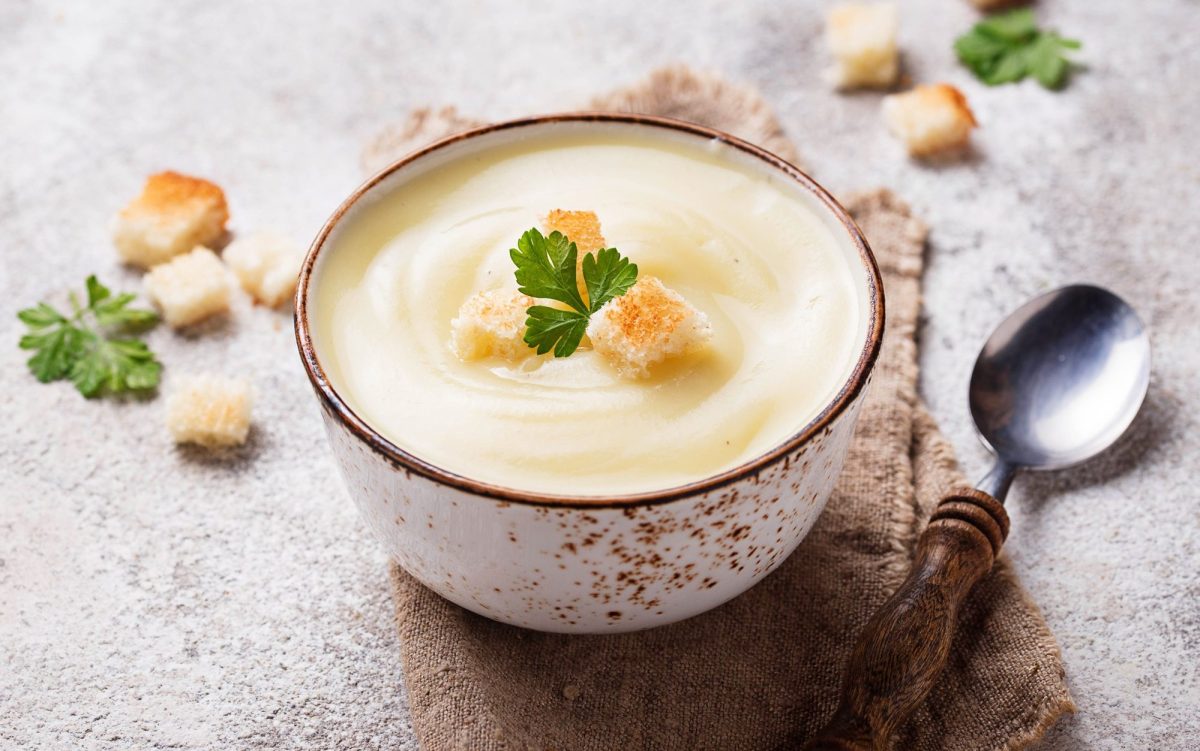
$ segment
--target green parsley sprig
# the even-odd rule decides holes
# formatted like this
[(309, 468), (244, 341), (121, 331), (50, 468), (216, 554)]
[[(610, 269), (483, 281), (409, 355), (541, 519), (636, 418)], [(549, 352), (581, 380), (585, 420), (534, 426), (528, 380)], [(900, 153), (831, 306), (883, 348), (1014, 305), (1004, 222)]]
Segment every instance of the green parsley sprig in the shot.
[(30, 329), (19, 341), (20, 348), (35, 351), (27, 365), (41, 383), (69, 378), (84, 397), (92, 398), (100, 394), (147, 390), (156, 386), (160, 381), (161, 365), (144, 342), (135, 338), (119, 338), (118, 334), (126, 334), (153, 325), (159, 318), (154, 311), (128, 307), (135, 297), (131, 292), (114, 295), (92, 275), (86, 279), (86, 305), (82, 305), (74, 292), (70, 293), (71, 315), (65, 315), (44, 302), (18, 312), (19, 319)]
[(1082, 47), (1079, 41), (1061, 37), (1056, 32), (1039, 30), (1032, 9), (1021, 8), (992, 16), (978, 23), (968, 32), (957, 39), (954, 46), (959, 60), (983, 82), (992, 86), (1015, 82), (1031, 76), (1048, 89), (1057, 89), (1064, 86), (1071, 64), (1065, 53)]
[(535, 228), (531, 228), (518, 240), (517, 247), (510, 250), (510, 256), (516, 266), (515, 277), (521, 292), (532, 297), (554, 300), (566, 304), (570, 310), (540, 305), (528, 308), (524, 341), (541, 355), (553, 349), (555, 357), (567, 357), (577, 349), (586, 331), (590, 316), (613, 298), (621, 296), (636, 282), (638, 268), (614, 248), (604, 248), (583, 258), (582, 271), (587, 297), (586, 302), (581, 293), (577, 275), (578, 250), (576, 244), (556, 230), (547, 237)]

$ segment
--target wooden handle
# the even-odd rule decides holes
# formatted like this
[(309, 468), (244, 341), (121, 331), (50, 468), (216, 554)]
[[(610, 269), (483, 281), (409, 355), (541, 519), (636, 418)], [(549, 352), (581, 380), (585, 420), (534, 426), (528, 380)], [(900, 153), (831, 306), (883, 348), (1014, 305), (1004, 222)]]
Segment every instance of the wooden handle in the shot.
[(913, 568), (904, 583), (867, 623), (850, 657), (839, 706), (832, 720), (804, 748), (810, 751), (885, 751), (894, 735), (928, 695), (946, 663), (960, 607), (969, 591), (990, 569), (1009, 532), (1009, 521), (1002, 504), (986, 493), (973, 489), (958, 489), (942, 500), (918, 542)]

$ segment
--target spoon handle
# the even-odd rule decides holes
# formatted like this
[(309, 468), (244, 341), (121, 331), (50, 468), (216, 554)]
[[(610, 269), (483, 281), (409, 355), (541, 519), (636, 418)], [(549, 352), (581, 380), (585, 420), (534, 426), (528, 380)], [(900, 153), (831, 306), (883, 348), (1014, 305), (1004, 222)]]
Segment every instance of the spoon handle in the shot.
[(913, 567), (907, 579), (867, 623), (849, 659), (840, 704), (833, 718), (805, 748), (809, 751), (875, 751), (888, 748), (889, 741), (931, 691), (946, 662), (960, 606), (973, 586), (989, 571), (1009, 531), (1009, 520), (1002, 504), (988, 494), (973, 488), (956, 489), (941, 501), (918, 542)]

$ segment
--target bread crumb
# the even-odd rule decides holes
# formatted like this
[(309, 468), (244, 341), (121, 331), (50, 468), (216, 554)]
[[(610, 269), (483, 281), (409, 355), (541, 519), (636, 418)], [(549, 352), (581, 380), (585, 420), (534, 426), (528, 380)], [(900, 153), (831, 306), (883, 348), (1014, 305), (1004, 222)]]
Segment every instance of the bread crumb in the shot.
[(917, 86), (910, 91), (885, 97), (882, 104), (883, 116), (889, 129), (904, 141), (911, 155), (923, 156), (966, 146), (972, 129), (978, 125), (965, 97), (959, 90), (948, 84)]
[(222, 237), (229, 215), (225, 195), (219, 186), (206, 180), (168, 171), (149, 176), (140, 195), (119, 212), (114, 224), (113, 241), (122, 260), (133, 265), (146, 268), (162, 263), (198, 245), (212, 246)]
[(181, 377), (167, 400), (167, 426), (176, 443), (192, 443), (211, 448), (242, 445), (249, 434), (251, 411), (251, 397), (249, 384), (245, 380), (202, 374)]
[(179, 256), (168, 262), (154, 267), (145, 277), (147, 296), (162, 311), (164, 320), (171, 326), (177, 328), (192, 324), (213, 315), (228, 310), (230, 294), (229, 279), (225, 268), (214, 252), (204, 247), (196, 247), (189, 253)]
[(468, 299), (460, 308), (457, 315), (451, 322), (451, 347), (460, 360), (471, 361), (494, 355), (506, 360), (514, 361), (527, 357), (535, 351), (523, 341), (528, 308), (534, 304), (533, 299), (513, 289), (497, 289), (477, 293)]
[(581, 689), (577, 686), (572, 684), (568, 684), (563, 687), (562, 691), (563, 697), (570, 701), (578, 699), (581, 694)]
[(898, 8), (894, 2), (876, 4), (852, 3), (834, 6), (827, 15), (826, 41), (835, 59), (835, 64), (828, 74), (835, 86), (842, 89), (863, 88), (886, 88), (895, 84), (899, 69), (899, 57), (897, 43), (898, 21)]
[(270, 307), (275, 307), (291, 296), (294, 291), (300, 266), (304, 255), (302, 249), (288, 238), (273, 232), (258, 232), (236, 239), (222, 252), (222, 258), (238, 279), (242, 287), (258, 301)]
[(608, 302), (591, 317), (587, 331), (593, 347), (623, 375), (630, 377), (646, 377), (650, 367), (670, 357), (683, 355), (704, 345), (712, 336), (711, 323), (706, 315), (692, 306), (678, 293), (668, 288), (655, 276), (643, 276), (623, 295)]

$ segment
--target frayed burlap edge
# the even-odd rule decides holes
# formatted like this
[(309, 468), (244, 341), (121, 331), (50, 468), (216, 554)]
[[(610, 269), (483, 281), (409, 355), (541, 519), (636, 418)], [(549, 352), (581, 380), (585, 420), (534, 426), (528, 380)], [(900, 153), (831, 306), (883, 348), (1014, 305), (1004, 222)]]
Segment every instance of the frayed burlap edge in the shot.
[[(756, 144), (800, 167), (798, 155), (771, 108), (757, 91), (730, 83), (714, 75), (698, 73), (684, 66), (671, 66), (653, 72), (644, 82), (593, 98), (578, 109), (657, 115), (693, 122), (727, 132)], [(412, 110), (404, 121), (387, 128), (370, 141), (360, 155), (360, 164), (366, 174), (372, 174), (417, 148), (432, 141), (486, 124), (484, 120), (461, 114), (454, 105), (435, 108), (425, 107)]]
[[(923, 252), (928, 234), (928, 226), (912, 214), (908, 205), (886, 188), (850, 194), (843, 202), (866, 236), (895, 237), (899, 241), (888, 244), (894, 251), (877, 256), (882, 271), (892, 279), (892, 285), (885, 293), (885, 303), (888, 307), (888, 344), (902, 348), (902, 362), (912, 364), (899, 374), (902, 381), (896, 395), (908, 405), (918, 404), (915, 327), (921, 305), (920, 276), (923, 270)], [(898, 496), (886, 499), (890, 504), (890, 553), (881, 565), (895, 589), (908, 574), (920, 526), (919, 509), (912, 499)], [(893, 311), (891, 307), (900, 304), (909, 305), (909, 311)], [(904, 479), (909, 485), (913, 484), (911, 463)], [(907, 288), (902, 291), (895, 289), (901, 283)], [(912, 436), (914, 432), (911, 425), (906, 427)]]
[(733, 84), (715, 75), (699, 73), (683, 65), (673, 65), (654, 71), (642, 82), (592, 99), (588, 105), (596, 110), (664, 116), (697, 123), (726, 132), (760, 146), (802, 168), (796, 148), (787, 137), (772, 108), (754, 88)]
[(373, 174), (420, 146), (444, 137), (484, 125), (484, 121), (462, 116), (453, 105), (435, 109), (426, 107), (411, 111), (404, 122), (387, 127), (369, 142), (360, 155), (360, 166), (365, 174)]

